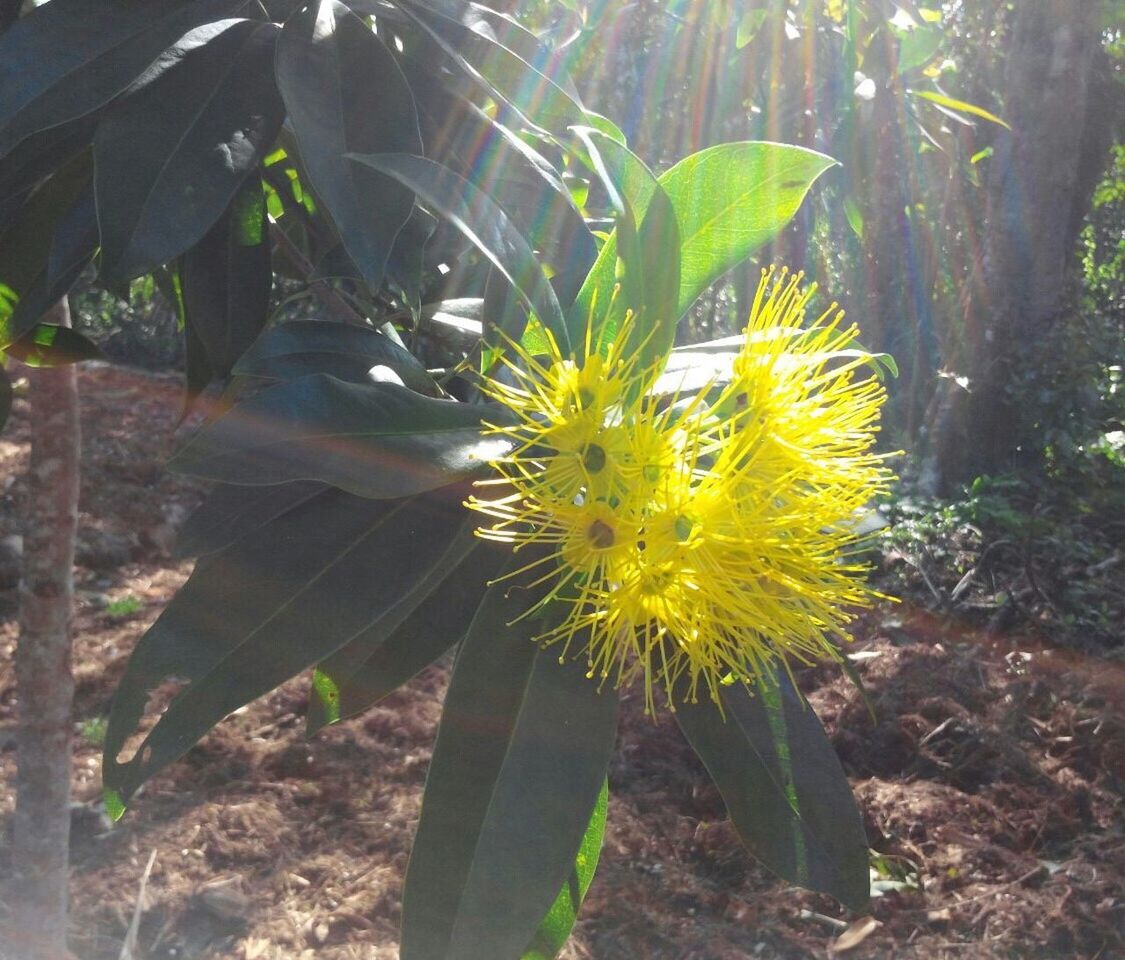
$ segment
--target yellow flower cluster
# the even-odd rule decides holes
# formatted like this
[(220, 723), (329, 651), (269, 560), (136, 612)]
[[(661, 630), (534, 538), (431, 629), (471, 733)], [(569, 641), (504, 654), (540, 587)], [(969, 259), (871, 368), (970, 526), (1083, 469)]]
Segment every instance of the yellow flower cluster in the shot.
[(561, 656), (580, 643), (593, 677), (620, 685), (641, 674), (649, 711), (657, 688), (695, 700), (701, 680), (715, 701), (721, 684), (773, 676), (779, 664), (836, 655), (829, 635), (843, 631), (855, 607), (869, 604), (873, 595), (863, 581), (864, 567), (855, 560), (854, 518), (890, 476), (873, 446), (884, 390), (875, 376), (856, 377), (874, 358), (855, 347), (856, 329), (843, 327), (835, 305), (810, 327), (804, 324), (806, 304), (816, 288), (802, 289), (802, 276), (764, 270), (753, 309), (732, 361), (699, 389), (661, 389), (665, 361), (643, 370), (623, 345), (632, 342), (630, 317), (609, 343), (587, 342), (584, 355), (533, 357), (516, 345), (506, 374), (488, 379), (486, 393), (515, 413), (515, 425), (492, 428), (515, 444), (511, 453), (495, 461), (497, 497), (473, 496), (468, 505), (493, 520), (480, 535), (521, 547), (540, 545), (535, 558), (517, 572), (548, 590), (529, 615), (545, 616), (542, 644), (561, 643)]

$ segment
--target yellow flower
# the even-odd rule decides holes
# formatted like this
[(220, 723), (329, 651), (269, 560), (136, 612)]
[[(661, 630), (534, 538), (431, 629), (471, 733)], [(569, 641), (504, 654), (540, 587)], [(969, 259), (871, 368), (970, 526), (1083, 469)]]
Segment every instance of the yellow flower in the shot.
[(648, 710), (653, 709), (656, 689), (695, 699), (701, 684), (714, 701), (726, 681), (754, 682), (796, 662), (837, 655), (831, 636), (843, 634), (855, 607), (868, 606), (875, 595), (865, 584), (852, 519), (891, 477), (873, 446), (885, 390), (874, 375), (859, 375), (875, 358), (856, 347), (856, 327), (845, 327), (835, 304), (810, 327), (804, 314), (815, 287), (802, 287), (802, 276), (771, 269), (764, 272), (740, 349), (729, 372), (690, 396), (654, 398), (647, 393), (666, 360), (644, 369), (622, 351), (634, 321), (629, 315), (610, 344), (595, 344), (590, 332), (582, 356), (563, 356), (552, 339), (548, 355), (535, 358), (513, 343), (506, 376), (487, 379), (484, 392), (514, 412), (514, 425), (491, 428), (514, 443), (511, 453), (492, 462), (498, 476), (481, 484), (504, 490), (498, 497), (473, 496), (467, 505), (492, 519), (480, 536), (509, 543), (516, 549), (538, 544), (537, 558), (516, 573), (548, 589), (528, 615), (543, 615), (548, 625), (536, 639), (544, 645), (559, 644), (562, 658), (577, 647), (586, 655), (590, 677), (619, 686), (642, 676)]

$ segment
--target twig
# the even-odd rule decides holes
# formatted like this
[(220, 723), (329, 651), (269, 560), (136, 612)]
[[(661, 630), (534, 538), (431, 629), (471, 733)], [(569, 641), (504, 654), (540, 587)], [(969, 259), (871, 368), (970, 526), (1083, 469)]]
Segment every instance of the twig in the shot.
[(951, 716), (942, 722), (919, 741), (919, 747), (924, 746), (943, 732), (953, 723), (956, 717)]
[(127, 931), (118, 960), (134, 960), (140, 921), (144, 911), (145, 891), (156, 857), (156, 849), (154, 848), (151, 853), (141, 879), (132, 918)]
[(929, 589), (938, 603), (944, 606), (946, 601), (939, 590), (935, 586), (922, 565), (921, 560), (916, 561), (905, 553), (900, 554), (904, 560), (918, 571), (926, 585)]
[(339, 319), (355, 324), (367, 325), (366, 318), (361, 314), (327, 282), (314, 279), (315, 269), (300, 250), (280, 228), (277, 224), (272, 224), (270, 233), (278, 247), (300, 271), (313, 294)]
[(799, 915), (801, 919), (809, 919), (814, 920), (838, 930), (844, 930), (849, 926), (848, 922), (840, 919), (834, 918), (806, 909), (802, 909)]
[(991, 543), (982, 551), (976, 563), (961, 579), (954, 588), (950, 597), (951, 603), (956, 603), (971, 584), (977, 575), (985, 571), (987, 562), (995, 550), (1002, 546), (1012, 545), (1011, 539), (1002, 538)]

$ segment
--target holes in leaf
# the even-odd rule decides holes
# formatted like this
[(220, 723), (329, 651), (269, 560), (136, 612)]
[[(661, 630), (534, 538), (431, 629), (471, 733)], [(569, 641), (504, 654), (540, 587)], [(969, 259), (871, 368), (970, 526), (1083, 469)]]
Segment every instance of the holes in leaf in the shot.
[(113, 759), (116, 764), (129, 764), (139, 752), (140, 763), (146, 765), (151, 761), (152, 745), (146, 745), (142, 748), (145, 738), (167, 710), (173, 701), (188, 684), (187, 680), (172, 676), (150, 690), (141, 717), (130, 736), (126, 740)]

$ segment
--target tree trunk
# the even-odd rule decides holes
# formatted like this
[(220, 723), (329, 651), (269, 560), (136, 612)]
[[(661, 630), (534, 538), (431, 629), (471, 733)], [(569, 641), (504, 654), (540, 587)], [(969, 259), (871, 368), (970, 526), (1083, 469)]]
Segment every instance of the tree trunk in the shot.
[(930, 440), (922, 465), (921, 485), (935, 492), (947, 492), (979, 475), (1000, 473), (1024, 464), (1035, 457), (1034, 410), (1012, 394), (1015, 376), (1043, 361), (1043, 347), (1069, 307), (1077, 238), (1096, 180), (1089, 171), (1104, 169), (1112, 117), (1106, 111), (1113, 98), (1094, 94), (1105, 55), (1101, 48), (1101, 4), (1068, 0), (1031, 0), (1017, 5), (1005, 78), (1005, 117), (1013, 129), (999, 138), (987, 188), (987, 213), (982, 258), (965, 299), (966, 355), (952, 365), (968, 378), (968, 390), (947, 379), (928, 413)]
[[(74, 550), (78, 510), (80, 433), (76, 371), (73, 365), (30, 370), (31, 446), (29, 505), (31, 520), (26, 532), (20, 602), (20, 631), (15, 661), (18, 704), (16, 805), (13, 850), (13, 916), (28, 959), (66, 955), (73, 679), (70, 661)], [(43, 320), (68, 326), (69, 310), (64, 297)]]

